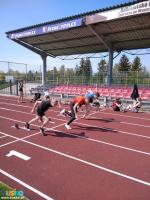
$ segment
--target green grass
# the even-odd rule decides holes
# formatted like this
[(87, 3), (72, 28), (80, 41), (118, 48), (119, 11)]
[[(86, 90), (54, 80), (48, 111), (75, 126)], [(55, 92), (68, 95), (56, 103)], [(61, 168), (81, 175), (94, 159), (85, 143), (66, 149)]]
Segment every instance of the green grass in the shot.
[[(2, 182), (0, 182), (0, 200), (5, 199), (9, 200), (13, 199), (22, 200), (29, 200), (29, 199), (23, 196), (22, 198), (21, 196), (19, 197), (16, 196), (16, 198), (14, 197), (13, 192), (15, 191), (15, 189), (12, 188)], [(20, 191), (18, 190), (16, 190), (16, 191)]]
[(0, 83), (0, 90), (3, 89), (8, 88), (9, 87), (9, 83)]

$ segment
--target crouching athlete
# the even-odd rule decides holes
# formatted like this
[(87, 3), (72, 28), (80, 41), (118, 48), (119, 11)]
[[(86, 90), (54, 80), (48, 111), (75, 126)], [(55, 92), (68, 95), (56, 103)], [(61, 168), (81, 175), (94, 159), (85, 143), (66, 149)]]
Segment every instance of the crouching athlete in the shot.
[(28, 122), (26, 122), (25, 127), (28, 129), (30, 129), (30, 124), (36, 121), (40, 121), (39, 120), (42, 122), (42, 126), (40, 128), (40, 132), (44, 135), (45, 135), (44, 130), (44, 126), (48, 124), (46, 123), (48, 123), (50, 119), (46, 116), (45, 117), (45, 113), (49, 108), (54, 106), (57, 105), (58, 101), (55, 100), (53, 103), (52, 100), (50, 98), (49, 94), (45, 94), (44, 99), (45, 100), (40, 101), (36, 101), (31, 111), (31, 113), (34, 113), (36, 108), (36, 114), (35, 118), (34, 118)]
[(77, 114), (78, 108), (79, 108), (83, 105), (85, 105), (86, 109), (85, 108), (85, 113), (83, 117), (84, 119), (90, 111), (91, 108), (90, 103), (92, 103), (94, 96), (95, 95), (91, 95), (90, 98), (87, 96), (78, 96), (72, 99), (70, 103), (70, 106), (71, 112), (69, 112), (64, 109), (60, 112), (61, 114), (70, 116), (71, 117), (69, 121), (65, 124), (66, 129), (71, 129), (70, 125), (76, 118), (77, 120)]

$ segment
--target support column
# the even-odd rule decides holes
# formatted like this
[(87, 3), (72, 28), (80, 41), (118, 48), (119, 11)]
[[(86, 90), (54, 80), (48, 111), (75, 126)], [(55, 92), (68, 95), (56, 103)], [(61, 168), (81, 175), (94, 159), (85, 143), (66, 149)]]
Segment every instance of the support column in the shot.
[(88, 27), (91, 32), (96, 36), (100, 43), (100, 44), (102, 43), (107, 50), (108, 48), (109, 54), (109, 60), (108, 69), (107, 78), (106, 76), (107, 80), (106, 81), (109, 86), (112, 85), (112, 75), (113, 59), (113, 53), (112, 44), (110, 42), (106, 41), (105, 37), (101, 34), (98, 34), (95, 30), (93, 26), (89, 24), (87, 24)]
[(107, 82), (110, 87), (112, 84), (112, 74), (113, 60), (113, 51), (110, 47), (109, 49), (109, 57), (108, 70), (108, 75)]
[(46, 80), (46, 76), (47, 62), (47, 56), (45, 55), (41, 55), (43, 61), (42, 72), (42, 84), (44, 87), (45, 89)]

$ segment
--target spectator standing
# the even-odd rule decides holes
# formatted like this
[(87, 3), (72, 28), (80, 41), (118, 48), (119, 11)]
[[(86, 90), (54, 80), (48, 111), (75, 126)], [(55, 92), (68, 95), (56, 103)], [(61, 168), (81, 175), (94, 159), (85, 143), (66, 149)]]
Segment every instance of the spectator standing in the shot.
[(24, 85), (23, 84), (23, 80), (20, 80), (19, 83), (19, 94), (18, 103), (23, 103), (23, 97), (24, 93), (23, 95), (23, 89)]
[(137, 99), (138, 98), (139, 98), (138, 88), (136, 84), (134, 84), (134, 87), (132, 92), (131, 95), (132, 100), (136, 101)]

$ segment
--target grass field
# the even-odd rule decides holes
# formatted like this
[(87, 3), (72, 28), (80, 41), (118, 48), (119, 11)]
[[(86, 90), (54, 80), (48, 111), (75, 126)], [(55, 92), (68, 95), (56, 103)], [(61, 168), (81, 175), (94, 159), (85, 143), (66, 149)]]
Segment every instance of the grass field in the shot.
[(27, 198), (22, 195), (22, 191), (17, 190), (10, 187), (2, 182), (0, 182), (0, 200), (3, 199), (11, 199), (9, 200), (13, 199), (24, 200), (30, 200)]

